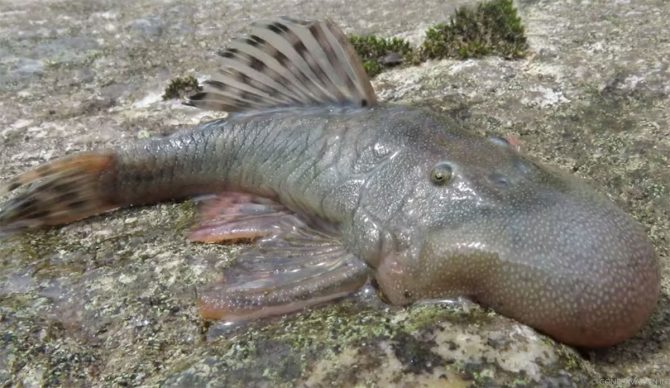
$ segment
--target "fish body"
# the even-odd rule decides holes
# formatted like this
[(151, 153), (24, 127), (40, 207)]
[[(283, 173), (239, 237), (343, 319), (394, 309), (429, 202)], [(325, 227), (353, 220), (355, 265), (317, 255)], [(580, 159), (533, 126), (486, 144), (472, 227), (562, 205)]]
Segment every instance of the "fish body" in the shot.
[[(198, 305), (204, 318), (240, 320), (293, 311), (351, 293), (371, 278), (387, 302), (400, 306), (424, 299), (466, 296), (569, 344), (592, 347), (612, 345), (632, 336), (646, 321), (656, 305), (660, 284), (658, 262), (641, 226), (578, 178), (541, 165), (524, 156), (502, 138), (482, 138), (459, 129), (453, 122), (430, 111), (410, 106), (378, 104), (355, 56), (331, 23), (283, 20), (265, 25), (243, 41), (234, 42), (224, 80), (210, 83), (211, 90), (193, 97), (188, 103), (201, 107), (237, 111), (226, 118), (203, 124), (190, 131), (113, 150), (76, 156), (48, 164), (7, 183), (11, 190), (38, 179), (43, 180), (0, 208), (0, 228), (8, 231), (69, 222), (111, 209), (218, 192), (219, 196), (204, 205), (202, 223), (191, 233), (191, 240), (205, 242), (252, 240), (257, 242), (225, 275), (225, 281), (204, 292)], [(342, 82), (321, 82), (323, 74), (305, 69), (328, 69)], [(305, 59), (292, 65), (292, 54)], [(293, 89), (286, 87), (294, 74)]]

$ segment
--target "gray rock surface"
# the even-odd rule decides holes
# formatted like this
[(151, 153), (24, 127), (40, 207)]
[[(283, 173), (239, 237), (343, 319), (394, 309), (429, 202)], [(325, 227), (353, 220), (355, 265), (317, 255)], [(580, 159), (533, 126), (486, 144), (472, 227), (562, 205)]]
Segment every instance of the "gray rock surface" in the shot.
[[(145, 385), (190, 386), (210, 381), (213, 386), (258, 384), (289, 385), (295, 381), (309, 386), (355, 384), (383, 386), (450, 383), (455, 386), (542, 383), (549, 386), (584, 386), (599, 383), (670, 385), (670, 168), (670, 32), (670, 2), (659, 0), (596, 2), (521, 1), (517, 3), (528, 34), (531, 53), (527, 59), (511, 62), (496, 58), (462, 61), (438, 61), (381, 74), (373, 82), (383, 100), (426, 104), (453, 116), (472, 131), (518, 136), (526, 152), (546, 163), (571, 170), (590, 181), (646, 226), (663, 266), (663, 295), (649, 324), (634, 338), (610, 349), (578, 353), (508, 319), (465, 302), (396, 308), (381, 305), (369, 291), (335, 304), (296, 315), (238, 327), (203, 323), (193, 306), (198, 288), (217, 279), (239, 247), (192, 245), (182, 237), (194, 220), (195, 208), (190, 202), (123, 210), (57, 229), (13, 237), (0, 243), (0, 385)], [(331, 17), (349, 32), (402, 36), (418, 43), (427, 25), (446, 20), (456, 6), (472, 2), (425, 1), (414, 7), (402, 1), (210, 1), (0, 0), (0, 180), (51, 159), (73, 152), (120, 145), (150, 136), (162, 136), (216, 116), (159, 99), (170, 78), (192, 75), (203, 78), (218, 68), (214, 52), (253, 20), (284, 14), (310, 18)]]

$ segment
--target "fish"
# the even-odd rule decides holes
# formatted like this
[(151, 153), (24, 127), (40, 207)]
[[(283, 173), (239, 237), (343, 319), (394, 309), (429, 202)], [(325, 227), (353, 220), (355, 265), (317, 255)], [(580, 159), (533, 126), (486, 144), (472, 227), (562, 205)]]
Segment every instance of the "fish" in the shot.
[(220, 74), (203, 82), (203, 88), (184, 102), (195, 108), (226, 112), (226, 116), (161, 139), (151, 139), (115, 148), (75, 154), (51, 161), (6, 181), (2, 194), (15, 193), (0, 206), (0, 233), (7, 235), (69, 223), (120, 208), (202, 196), (199, 221), (187, 238), (196, 243), (249, 242), (248, 246), (222, 274), (222, 280), (200, 291), (196, 301), (201, 318), (209, 320), (243, 321), (294, 312), (348, 296), (370, 282), (386, 303), (402, 306), (425, 300), (464, 296), (566, 344), (588, 348), (608, 347), (630, 338), (649, 320), (660, 294), (659, 262), (642, 226), (583, 180), (521, 154), (516, 143), (497, 136), (483, 137), (460, 128), (453, 120), (425, 108), (379, 102), (356, 53), (340, 28), (329, 20), (303, 20), (281, 17), (252, 24), (249, 34), (234, 39), (220, 54)]

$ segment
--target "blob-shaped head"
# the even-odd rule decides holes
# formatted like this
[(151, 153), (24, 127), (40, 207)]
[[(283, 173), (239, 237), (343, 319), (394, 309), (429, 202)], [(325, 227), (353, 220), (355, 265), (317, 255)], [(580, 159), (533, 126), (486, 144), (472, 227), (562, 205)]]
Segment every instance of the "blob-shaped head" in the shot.
[(422, 150), (420, 158), (408, 154), (397, 158), (396, 168), (412, 171), (397, 183), (411, 189), (411, 199), (405, 199), (389, 222), (385, 253), (377, 266), (375, 278), (386, 299), (395, 304), (405, 304), (420, 299), (466, 295), (484, 305), (538, 329), (565, 343), (588, 347), (609, 346), (630, 337), (645, 323), (655, 306), (659, 292), (659, 267), (652, 248), (641, 226), (609, 201), (575, 177), (542, 166), (522, 156), (505, 140), (497, 138), (486, 139), (458, 133), (435, 136), (430, 146), (424, 144), (411, 151)]

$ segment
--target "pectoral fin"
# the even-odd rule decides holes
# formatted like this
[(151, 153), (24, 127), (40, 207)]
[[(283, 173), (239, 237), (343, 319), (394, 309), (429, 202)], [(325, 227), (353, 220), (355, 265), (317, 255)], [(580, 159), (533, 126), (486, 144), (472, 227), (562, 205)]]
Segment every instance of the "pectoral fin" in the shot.
[(200, 224), (190, 232), (189, 240), (206, 243), (218, 243), (242, 241), (253, 241), (259, 238), (280, 233), (280, 225), (300, 223), (293, 214), (283, 206), (273, 201), (243, 193), (227, 192), (201, 201), (200, 212)]
[(353, 293), (365, 283), (368, 275), (366, 265), (348, 252), (335, 237), (310, 227), (299, 218), (281, 205), (241, 194), (229, 194), (211, 202), (203, 208), (203, 223), (192, 232), (191, 239), (204, 242), (226, 241), (255, 236), (258, 242), (237, 257), (236, 263), (225, 271), (223, 279), (200, 293), (199, 308), (201, 316), (206, 319), (220, 319), (228, 321), (237, 321), (289, 313)]

